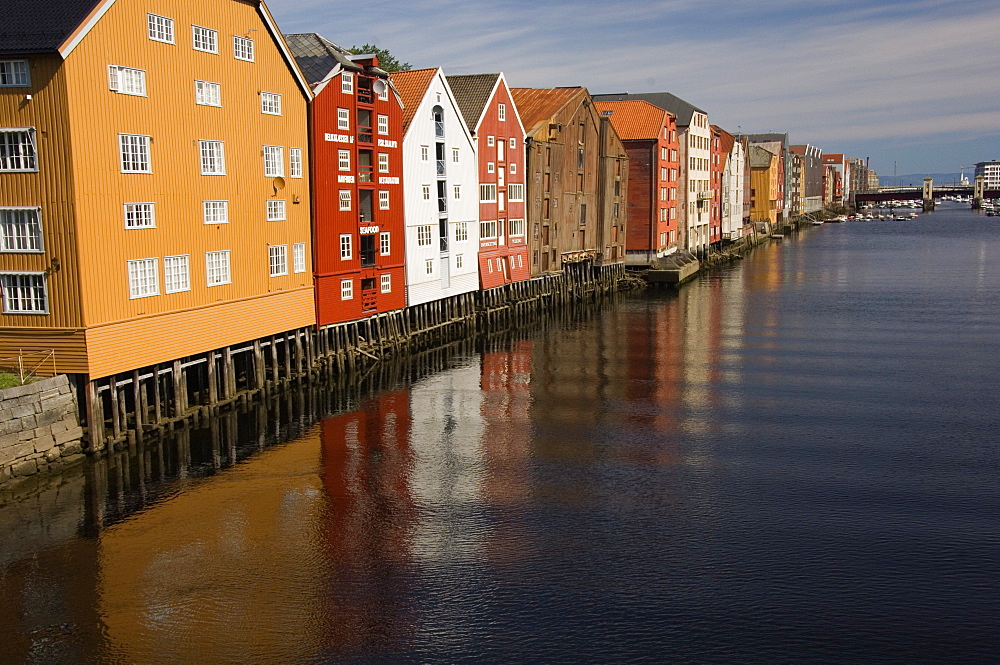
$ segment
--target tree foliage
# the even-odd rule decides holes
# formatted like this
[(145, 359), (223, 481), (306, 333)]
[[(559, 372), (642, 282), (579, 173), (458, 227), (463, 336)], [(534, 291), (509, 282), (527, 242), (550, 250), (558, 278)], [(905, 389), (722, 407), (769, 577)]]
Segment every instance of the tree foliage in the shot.
[(353, 46), (348, 50), (354, 54), (375, 54), (378, 58), (380, 68), (388, 72), (407, 71), (412, 69), (412, 65), (407, 62), (401, 62), (386, 49), (381, 49), (375, 44), (365, 44), (361, 46)]

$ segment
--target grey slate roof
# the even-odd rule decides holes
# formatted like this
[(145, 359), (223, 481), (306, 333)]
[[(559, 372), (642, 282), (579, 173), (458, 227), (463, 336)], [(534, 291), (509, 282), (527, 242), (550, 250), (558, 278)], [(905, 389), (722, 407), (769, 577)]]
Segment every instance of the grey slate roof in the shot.
[(776, 142), (785, 147), (788, 143), (788, 133), (757, 133), (755, 134), (746, 134), (744, 135), (750, 143), (763, 143)]
[(751, 144), (748, 150), (749, 160), (751, 168), (765, 168), (769, 167), (775, 154), (756, 144)]
[(66, 39), (87, 17), (94, 8), (99, 4), (100, 0), (3, 0), (0, 4), (0, 54), (21, 54), (55, 52)]
[(476, 131), (478, 121), (489, 99), (500, 73), (493, 73), (489, 74), (459, 75), (445, 76), (451, 89), (468, 128), (472, 131)]
[(592, 96), (595, 101), (610, 101), (643, 100), (672, 113), (676, 116), (676, 123), (678, 127), (685, 127), (690, 125), (692, 116), (695, 111), (707, 114), (707, 112), (668, 92), (656, 92), (652, 93), (626, 93), (598, 94)]
[(284, 34), (285, 40), (298, 65), (309, 84), (314, 85), (322, 81), (337, 64), (353, 71), (360, 71), (364, 69), (349, 59), (352, 53), (315, 33)]

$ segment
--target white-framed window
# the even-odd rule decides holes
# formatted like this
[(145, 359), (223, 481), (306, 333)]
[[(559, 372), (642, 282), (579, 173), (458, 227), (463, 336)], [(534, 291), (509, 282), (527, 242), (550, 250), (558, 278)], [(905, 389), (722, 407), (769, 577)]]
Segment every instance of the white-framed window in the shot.
[(491, 147), (495, 146), (495, 136), (491, 135), (490, 134), (487, 138), (487, 144), (490, 148)]
[(122, 94), (137, 96), (146, 96), (146, 73), (144, 70), (116, 65), (108, 65), (109, 89)]
[(388, 256), (390, 254), (391, 250), (390, 232), (380, 232), (380, 254), (384, 256)]
[(488, 162), (487, 165), (487, 173), (491, 173), (489, 174), (495, 173), (496, 169), (495, 163), (493, 162)]
[(497, 199), (497, 188), (496, 184), (480, 184), (480, 202), (495, 202)]
[(388, 84), (381, 86), (377, 94), (377, 97), (379, 100), (386, 101), (388, 100), (388, 95), (389, 89)]
[(517, 142), (516, 138), (513, 137), (509, 139), (509, 146), (511, 150), (516, 150), (517, 146)]
[(284, 177), (284, 149), (282, 146), (264, 145), (263, 149), (265, 177)]
[(521, 236), (525, 235), (525, 229), (526, 227), (524, 219), (510, 219), (508, 222), (508, 235), (515, 236)]
[(389, 132), (389, 119), (388, 115), (378, 114), (377, 119), (377, 133), (381, 135), (387, 135)]
[(430, 258), (425, 259), (425, 273), (428, 275), (433, 275), (434, 269), (434, 260)]
[(339, 170), (344, 171), (351, 171), (351, 154), (349, 150), (338, 150), (338, 164)]
[(37, 171), (37, 154), (34, 128), (0, 128), (0, 172), (32, 172)]
[(504, 103), (499, 103), (497, 108), (498, 112), (498, 121), (506, 121), (506, 107)]
[(381, 190), (378, 192), (379, 204), (379, 210), (390, 210), (390, 200), (389, 191)]
[(160, 16), (149, 12), (147, 15), (148, 39), (170, 44), (174, 44), (174, 22), (172, 18)]
[(431, 189), (429, 184), (424, 184), (426, 185), (422, 185), (423, 200), (430, 200), (431, 196)]
[(460, 157), (460, 152), (458, 148), (453, 148), (452, 151), (453, 163), (459, 163)]
[(427, 246), (431, 244), (431, 225), (422, 225), (417, 227), (417, 242), (418, 246)]
[(429, 161), (429, 146), (421, 146), (421, 161), (425, 162)]
[(302, 148), (291, 147), (289, 150), (289, 176), (292, 178), (303, 178), (303, 155)]
[(456, 254), (455, 259), (455, 265), (456, 269), (461, 269), (463, 266), (463, 255), (461, 254)]
[(219, 83), (197, 80), (195, 80), (196, 96), (196, 104), (210, 106), (221, 107), (221, 87)]
[(230, 252), (228, 250), (206, 252), (206, 283), (209, 287), (231, 283), (230, 266)]
[(127, 229), (138, 229), (155, 228), (155, 211), (154, 204), (150, 202), (142, 203), (124, 203), (124, 227)]
[(171, 293), (190, 291), (190, 280), (189, 259), (189, 255), (164, 256), (164, 292), (168, 294)]
[(254, 40), (237, 35), (233, 37), (233, 50), (234, 58), (250, 62), (253, 62), (255, 58), (254, 47)]
[(512, 202), (524, 200), (524, 185), (521, 183), (510, 183), (508, 186), (508, 199)]
[(500, 139), (497, 143), (496, 149), (497, 151), (497, 161), (500, 162), (505, 161), (504, 149), (506, 144), (504, 140)]
[(341, 282), (341, 300), (351, 300), (353, 297), (353, 279), (342, 279)]
[(341, 73), (342, 85), (342, 93), (347, 94), (353, 94), (354, 90), (354, 77), (353, 73), (345, 71)]
[[(144, 135), (127, 134), (123, 133), (119, 135), (120, 158), (121, 172), (126, 173), (151, 173), (150, 152), (150, 136)], [(0, 160), (2, 160), (2, 147), (0, 147)]]
[(0, 208), (0, 251), (16, 253), (40, 253), (44, 251), (41, 225), (40, 220), (40, 208), (34, 207), (11, 207), (7, 208)]
[(48, 314), (46, 276), (44, 272), (2, 272), (0, 276), (0, 290), (2, 294), (3, 314)]
[(266, 207), (267, 221), (283, 221), (287, 219), (286, 212), (286, 201), (282, 199), (268, 199)]
[(271, 245), (268, 247), (269, 269), (271, 277), (288, 275), (287, 245)]
[(346, 108), (338, 108), (338, 130), (350, 130), (350, 110)]
[(228, 223), (228, 201), (224, 200), (205, 200), (203, 203), (203, 224), (217, 224)]
[(30, 80), (30, 72), (27, 60), (0, 60), (0, 87), (27, 87), (31, 85)]
[(388, 173), (390, 169), (389, 166), (389, 155), (386, 153), (378, 153), (378, 168), (379, 172), (384, 173)]
[(455, 242), (463, 242), (468, 240), (468, 222), (457, 222), (455, 225)]
[(196, 25), (192, 25), (192, 48), (201, 51), (216, 54), (218, 53), (218, 34), (216, 30)]
[(301, 273), (306, 271), (306, 247), (304, 242), (292, 243), (293, 273)]
[(339, 190), (339, 210), (344, 211), (348, 211), (352, 209), (352, 195), (351, 190)]
[(261, 108), (261, 112), (264, 114), (275, 115), (282, 115), (281, 94), (268, 92), (260, 92)]
[(224, 142), (211, 140), (199, 140), (200, 148), (201, 170), (201, 175), (225, 175)]
[(350, 260), (352, 257), (352, 234), (340, 234), (340, 256), (341, 260)]
[(159, 295), (158, 264), (158, 258), (144, 258), (146, 259), (129, 260), (127, 264), (130, 299)]
[(517, 163), (508, 163), (509, 173), (514, 176), (517, 172)]
[(480, 221), (480, 238), (492, 238), (497, 237), (497, 221), (495, 220)]
[(453, 186), (453, 198), (456, 200), (460, 200), (461, 196), (461, 186), (457, 184)]
[(382, 274), (380, 277), (380, 285), (382, 293), (391, 293), (391, 274)]

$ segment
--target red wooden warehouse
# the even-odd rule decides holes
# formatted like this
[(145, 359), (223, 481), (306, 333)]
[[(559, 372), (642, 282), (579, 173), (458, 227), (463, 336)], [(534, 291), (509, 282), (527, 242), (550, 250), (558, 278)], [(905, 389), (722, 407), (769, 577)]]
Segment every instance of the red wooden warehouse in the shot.
[(405, 299), (402, 137), (402, 104), (385, 71), (380, 69), (375, 55), (355, 55), (314, 33), (284, 35), (315, 96), (310, 109), (310, 134), (312, 165), (314, 265), (318, 324), (322, 327), (404, 307)]

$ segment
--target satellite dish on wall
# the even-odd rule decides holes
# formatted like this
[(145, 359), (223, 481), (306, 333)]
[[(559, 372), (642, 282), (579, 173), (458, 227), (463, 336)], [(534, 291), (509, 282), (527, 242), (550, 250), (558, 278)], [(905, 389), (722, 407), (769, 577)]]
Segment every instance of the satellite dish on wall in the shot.
[(286, 183), (284, 178), (279, 176), (274, 178), (273, 184), (275, 191), (284, 189)]
[(380, 79), (376, 79), (373, 83), (372, 87), (374, 92), (379, 95), (384, 95), (388, 87), (385, 81)]

